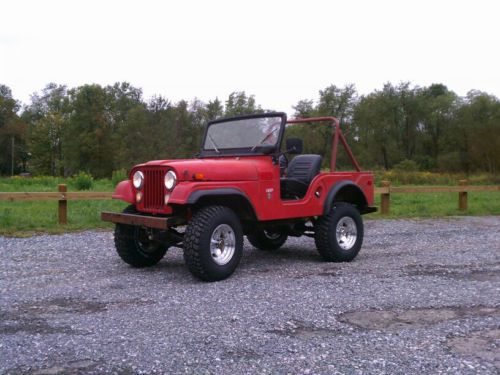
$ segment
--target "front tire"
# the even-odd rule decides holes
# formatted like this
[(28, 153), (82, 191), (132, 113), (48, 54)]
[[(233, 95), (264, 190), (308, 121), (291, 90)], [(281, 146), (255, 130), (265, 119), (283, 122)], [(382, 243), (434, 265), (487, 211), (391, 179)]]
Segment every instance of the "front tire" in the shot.
[[(168, 246), (156, 241), (149, 239), (147, 229), (142, 227), (122, 224), (116, 224), (114, 237), (116, 250), (121, 259), (133, 267), (148, 267), (157, 264), (164, 256), (168, 250)], [(138, 212), (133, 205), (124, 208), (123, 213), (138, 214)]]
[(186, 229), (184, 240), (184, 257), (187, 267), (194, 276), (205, 281), (217, 281), (222, 280), (230, 276), (235, 270), (241, 259), (243, 250), (243, 233), (240, 221), (234, 211), (227, 207), (223, 206), (209, 206), (201, 209), (193, 216)]
[(362, 219), (360, 213), (353, 205), (347, 203), (339, 202), (334, 204), (331, 211), (321, 218), (316, 225), (315, 241), (317, 249), (320, 254), (326, 261), (341, 262), (352, 261), (360, 251), (363, 240), (364, 229)]
[(264, 230), (260, 230), (256, 232), (246, 236), (249, 241), (255, 248), (266, 251), (274, 251), (280, 248), (287, 240), (288, 236), (285, 234)]

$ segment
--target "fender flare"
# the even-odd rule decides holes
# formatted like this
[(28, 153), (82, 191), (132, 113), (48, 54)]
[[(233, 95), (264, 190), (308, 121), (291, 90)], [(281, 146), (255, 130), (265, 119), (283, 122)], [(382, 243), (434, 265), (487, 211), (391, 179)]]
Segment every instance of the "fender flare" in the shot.
[(332, 206), (336, 196), (340, 190), (348, 186), (354, 188), (362, 197), (364, 201), (361, 207), (357, 208), (361, 209), (369, 204), (368, 203), (365, 195), (358, 185), (351, 181), (341, 181), (332, 186), (327, 195), (323, 204), (323, 211), (326, 215), (330, 210)]
[(200, 201), (200, 199), (208, 197), (236, 197), (239, 199), (243, 199), (251, 210), (251, 214), (257, 219), (256, 211), (251, 201), (247, 195), (239, 189), (233, 188), (217, 188), (215, 189), (202, 189), (193, 191), (189, 196), (185, 204), (193, 205)]
[(121, 200), (131, 204), (135, 204), (135, 198), (132, 186), (132, 182), (129, 180), (125, 180), (120, 182), (119, 182), (115, 189), (114, 193), (112, 194), (112, 198)]

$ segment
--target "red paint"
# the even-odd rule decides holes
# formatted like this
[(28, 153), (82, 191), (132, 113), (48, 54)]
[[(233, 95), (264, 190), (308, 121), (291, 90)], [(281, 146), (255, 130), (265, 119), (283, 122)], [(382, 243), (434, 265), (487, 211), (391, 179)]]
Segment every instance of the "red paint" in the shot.
[(134, 193), (132, 184), (131, 180), (125, 180), (127, 181), (122, 181), (116, 186), (114, 194), (112, 196), (113, 199), (118, 199), (127, 202), (131, 204), (135, 203), (135, 193)]

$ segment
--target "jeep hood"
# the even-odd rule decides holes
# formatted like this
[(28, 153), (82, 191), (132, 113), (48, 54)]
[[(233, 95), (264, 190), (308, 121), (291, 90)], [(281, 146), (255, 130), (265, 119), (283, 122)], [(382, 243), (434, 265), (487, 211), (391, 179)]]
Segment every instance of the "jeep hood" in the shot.
[(264, 168), (264, 164), (270, 165), (269, 161), (259, 160), (254, 158), (238, 158), (233, 157), (229, 158), (216, 158), (173, 160), (152, 161), (141, 165), (146, 167), (151, 166), (157, 166), (173, 168), (177, 172), (179, 180), (193, 180), (195, 174), (203, 174), (203, 181), (244, 181), (257, 180), (258, 176), (259, 166)]

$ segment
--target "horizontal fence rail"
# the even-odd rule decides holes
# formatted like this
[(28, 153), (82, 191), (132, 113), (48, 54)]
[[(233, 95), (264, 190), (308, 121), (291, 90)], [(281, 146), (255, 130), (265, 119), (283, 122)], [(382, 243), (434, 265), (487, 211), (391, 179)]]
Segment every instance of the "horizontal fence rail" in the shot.
[(113, 193), (109, 192), (68, 192), (64, 193), (54, 192), (10, 192), (6, 193), (0, 192), (0, 201), (44, 201), (71, 200), (106, 200), (111, 199)]
[[(381, 187), (375, 188), (375, 194), (380, 194), (380, 214), (385, 215), (390, 215), (390, 198), (391, 194), (409, 193), (458, 193), (458, 209), (461, 211), (467, 211), (468, 207), (468, 192), (479, 192), (500, 191), (500, 185), (469, 186), (467, 180), (460, 180), (458, 186), (431, 186), (411, 187), (391, 186), (389, 181), (381, 181)], [(58, 187), (58, 192), (0, 192), (0, 201), (58, 201), (58, 222), (63, 225), (67, 223), (67, 201), (74, 200), (108, 200), (112, 198), (112, 192), (67, 192), (67, 186), (61, 183)]]

